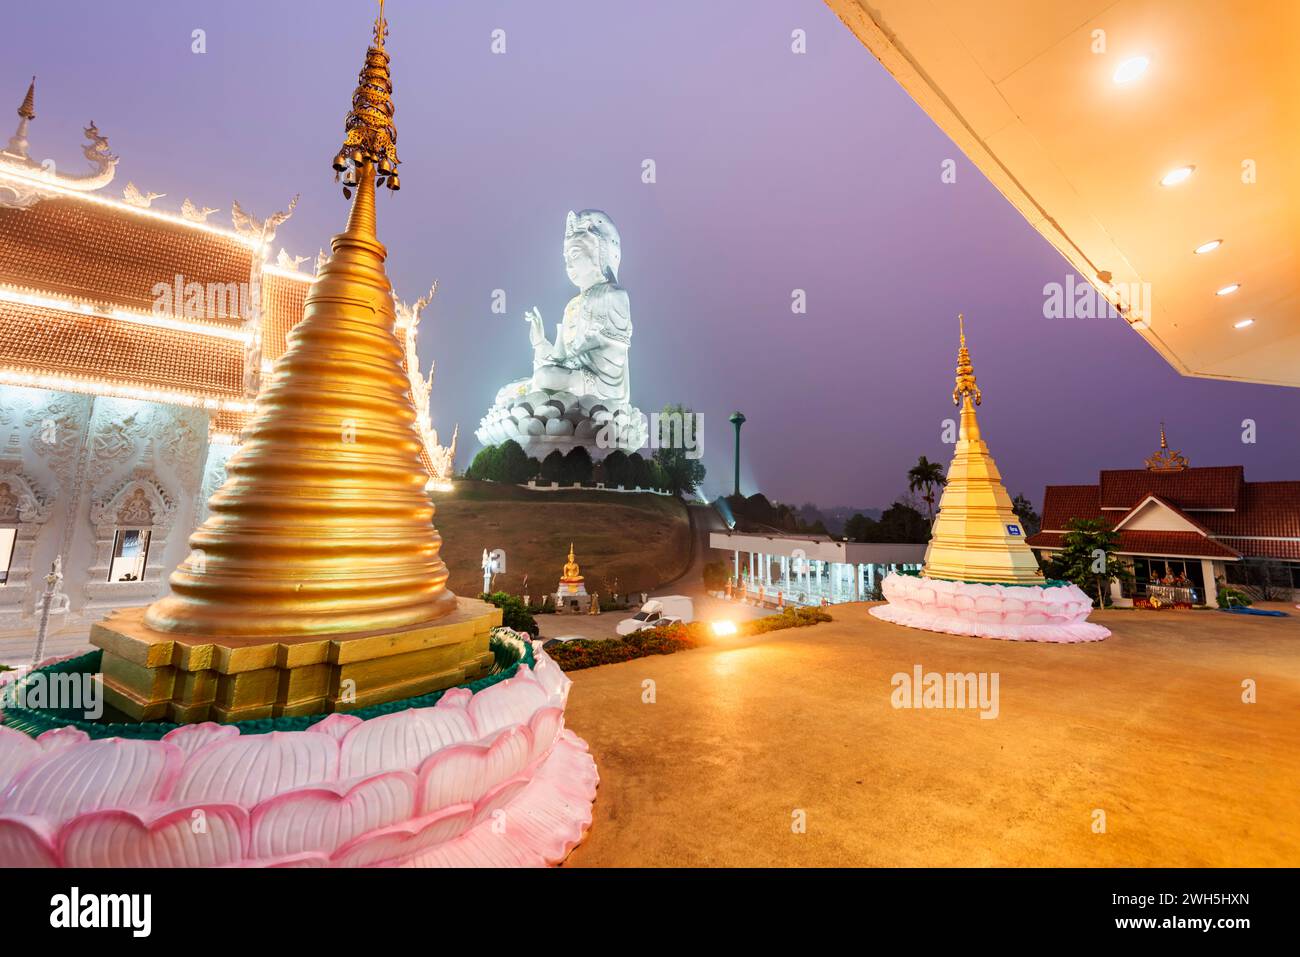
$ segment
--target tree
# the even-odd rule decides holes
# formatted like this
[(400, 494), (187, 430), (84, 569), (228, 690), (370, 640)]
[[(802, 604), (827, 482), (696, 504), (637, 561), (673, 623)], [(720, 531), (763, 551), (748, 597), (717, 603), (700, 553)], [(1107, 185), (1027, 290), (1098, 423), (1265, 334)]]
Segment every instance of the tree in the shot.
[(885, 510), (878, 521), (859, 513), (847, 520), (844, 528), (845, 536), (854, 542), (923, 544), (930, 539), (930, 526), (920, 512), (903, 502), (897, 501)]
[(559, 482), (564, 479), (564, 455), (556, 449), (549, 454), (541, 463), (540, 476), (543, 481), (548, 483)]
[(1048, 569), (1050, 575), (1073, 583), (1089, 594), (1094, 595), (1098, 607), (1105, 607), (1108, 587), (1112, 580), (1125, 581), (1133, 577), (1116, 553), (1119, 542), (1119, 535), (1096, 519), (1075, 519), (1068, 522), (1062, 550), (1053, 557)]
[(934, 519), (935, 487), (942, 487), (947, 484), (942, 465), (938, 463), (929, 461), (926, 456), (922, 455), (908, 473), (909, 490), (913, 492), (921, 491), (923, 499), (927, 505), (929, 521), (932, 525)]
[(633, 452), (628, 458), (628, 472), (625, 485), (630, 488), (639, 487), (644, 488), (650, 486), (650, 471), (645, 459), (637, 452)]
[[(670, 405), (663, 407), (660, 419), (661, 430), (660, 447), (653, 452), (653, 461), (658, 467), (660, 474), (656, 487), (661, 487), (679, 496), (693, 494), (703, 481), (706, 471), (701, 458), (692, 456), (698, 452), (699, 446), (694, 442), (695, 449), (687, 449), (687, 423), (695, 422), (694, 413), (680, 405)], [(672, 427), (673, 422), (679, 423), (681, 427), (674, 432)]]
[(881, 518), (877, 524), (880, 542), (921, 544), (929, 541), (932, 523), (916, 509), (900, 501), (894, 503), (882, 513)]
[(1026, 536), (1036, 535), (1041, 529), (1041, 517), (1034, 509), (1032, 504), (1023, 494), (1017, 494), (1012, 501), (1013, 511), (1019, 519)]
[(706, 591), (724, 591), (731, 572), (726, 561), (712, 561), (704, 564), (702, 571), (703, 583)]
[(478, 452), (466, 473), (467, 478), (478, 480), (495, 480), (498, 468), (498, 462), (500, 454), (499, 447), (495, 446), (488, 446)]
[(526, 482), (536, 474), (532, 467), (530, 460), (520, 445), (515, 440), (508, 440), (500, 446), (495, 460), (496, 472), (496, 480), (513, 484), (521, 484)]
[(591, 481), (593, 465), (590, 455), (586, 447), (579, 445), (574, 447), (564, 456), (562, 472), (564, 481), (578, 485)]
[(846, 539), (856, 542), (870, 542), (875, 541), (879, 523), (869, 517), (860, 513), (856, 513), (844, 523), (844, 535)]
[(605, 482), (608, 487), (614, 488), (627, 485), (629, 472), (628, 457), (627, 453), (620, 449), (616, 449), (608, 454), (602, 461), (604, 468)]

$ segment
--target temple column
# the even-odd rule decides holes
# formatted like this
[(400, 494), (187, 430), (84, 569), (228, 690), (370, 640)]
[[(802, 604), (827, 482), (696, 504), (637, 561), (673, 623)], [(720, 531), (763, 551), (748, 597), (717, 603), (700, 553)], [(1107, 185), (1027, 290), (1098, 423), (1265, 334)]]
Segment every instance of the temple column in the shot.
[(1203, 602), (1210, 607), (1215, 607), (1217, 603), (1217, 584), (1214, 573), (1214, 563), (1207, 559), (1202, 559), (1201, 564), (1204, 583), (1204, 591)]

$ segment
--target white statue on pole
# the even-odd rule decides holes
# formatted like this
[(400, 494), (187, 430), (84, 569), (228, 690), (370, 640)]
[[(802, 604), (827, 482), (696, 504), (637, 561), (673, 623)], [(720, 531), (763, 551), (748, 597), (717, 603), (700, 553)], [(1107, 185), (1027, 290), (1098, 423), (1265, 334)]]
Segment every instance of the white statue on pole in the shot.
[(535, 307), (525, 313), (533, 355), (533, 374), (504, 386), (475, 434), (484, 445), (496, 445), (513, 438), (528, 454), (542, 458), (554, 450), (565, 452), (577, 445), (586, 446), (595, 460), (617, 447), (631, 452), (645, 443), (644, 419), (630, 401), (629, 355), (632, 327), (628, 293), (617, 282), (622, 253), (620, 233), (605, 212), (590, 209), (567, 214), (564, 243), (564, 262), (567, 275), (579, 291), (567, 304), (553, 341), (548, 337), (540, 310)]

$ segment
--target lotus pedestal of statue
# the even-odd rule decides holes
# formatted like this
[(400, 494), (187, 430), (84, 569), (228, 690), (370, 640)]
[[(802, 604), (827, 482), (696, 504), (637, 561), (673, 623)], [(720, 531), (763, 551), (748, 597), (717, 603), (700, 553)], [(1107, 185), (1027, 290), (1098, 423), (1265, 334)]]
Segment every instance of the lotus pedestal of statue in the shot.
[(628, 362), (632, 332), (629, 297), (616, 278), (621, 259), (621, 237), (609, 217), (597, 209), (567, 215), (564, 248), (565, 272), (580, 292), (568, 302), (553, 341), (548, 340), (540, 312), (534, 308), (525, 313), (533, 354), (533, 374), (500, 388), (492, 406), (480, 422), (475, 436), (487, 447), (513, 440), (530, 456), (543, 459), (554, 450), (566, 454), (576, 446), (586, 447), (594, 461), (616, 448), (631, 451), (641, 448), (647, 440), (645, 417), (631, 402)]
[(543, 460), (554, 451), (566, 454), (577, 446), (586, 447), (595, 462), (615, 449), (634, 450), (645, 446), (647, 436), (642, 413), (630, 404), (590, 395), (579, 396), (564, 390), (551, 392), (531, 389), (532, 380), (522, 380), (501, 389), (493, 406), (480, 422), (476, 437), (485, 446), (499, 445), (512, 440), (518, 443), (528, 456)]

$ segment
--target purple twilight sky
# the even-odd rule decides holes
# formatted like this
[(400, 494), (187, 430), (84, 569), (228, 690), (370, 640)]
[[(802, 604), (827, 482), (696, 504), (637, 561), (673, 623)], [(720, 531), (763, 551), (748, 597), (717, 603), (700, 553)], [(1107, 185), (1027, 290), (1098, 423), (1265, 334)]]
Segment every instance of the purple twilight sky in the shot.
[[(1094, 481), (1098, 467), (1137, 467), (1155, 445), (1162, 416), (1175, 446), (1198, 465), (1244, 464), (1249, 480), (1300, 479), (1300, 391), (1182, 378), (1118, 320), (1044, 320), (1043, 284), (1065, 281), (1068, 265), (984, 179), (820, 1), (391, 0), (388, 7), (403, 190), (380, 198), (380, 228), (397, 292), (412, 301), (437, 277), (441, 287), (421, 329), (420, 354), (437, 362), (432, 415), (443, 434), (461, 424), (461, 468), (478, 448), (472, 432), (501, 384), (531, 369), (524, 310), (539, 305), (551, 334), (571, 293), (560, 259), (565, 211), (593, 207), (608, 211), (624, 238), (620, 279), (632, 298), (632, 399), (647, 412), (678, 400), (704, 414), (709, 497), (730, 489), (731, 410), (744, 410), (742, 482), (782, 501), (883, 507), (905, 490), (905, 472), (921, 453), (947, 463), (940, 422), (955, 413), (950, 403), (958, 311), (964, 312), (984, 402), (980, 419), (1009, 489), (1041, 503), (1044, 484)], [(82, 125), (93, 118), (122, 158), (113, 191), (127, 183), (168, 195), (157, 205), (178, 210), (183, 197), (227, 211), (232, 198), (262, 216), (303, 195), (276, 244), (311, 258), (344, 223), (347, 208), (329, 169), (368, 38), (373, 7), (360, 1), (60, 2), (15, 7), (0, 41), (0, 101), (17, 107), (32, 72), (39, 76), (31, 152), (79, 169)], [(793, 289), (807, 290), (807, 314), (791, 314)], [(1241, 422), (1256, 420), (1259, 441), (1243, 445)], [(807, 33), (807, 53), (791, 53), (791, 30)], [(941, 163), (956, 159), (957, 183), (941, 183)], [(507, 315), (491, 312), (494, 289), (506, 291)], [(195, 29), (206, 30), (206, 54), (190, 52)], [(1115, 148), (1099, 138), (1080, 138), (1081, 151)], [(657, 182), (641, 182), (645, 159), (656, 161)], [(506, 53), (490, 51), (495, 29), (505, 30)]]

